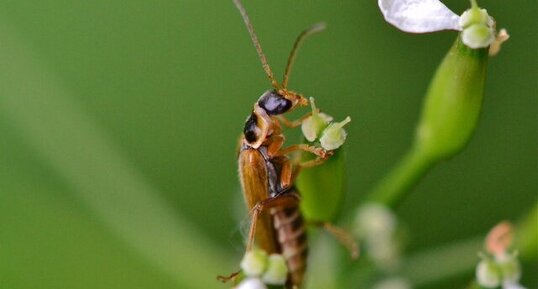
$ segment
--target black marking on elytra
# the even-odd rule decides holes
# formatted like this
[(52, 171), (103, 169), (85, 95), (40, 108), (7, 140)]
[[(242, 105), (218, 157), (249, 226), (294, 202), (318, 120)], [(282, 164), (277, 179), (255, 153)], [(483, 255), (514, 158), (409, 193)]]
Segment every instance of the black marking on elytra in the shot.
[(258, 128), (257, 127), (257, 117), (255, 113), (253, 112), (247, 120), (245, 124), (244, 130), (243, 130), (245, 138), (249, 143), (253, 143), (253, 142), (257, 141), (258, 137), (257, 132)]

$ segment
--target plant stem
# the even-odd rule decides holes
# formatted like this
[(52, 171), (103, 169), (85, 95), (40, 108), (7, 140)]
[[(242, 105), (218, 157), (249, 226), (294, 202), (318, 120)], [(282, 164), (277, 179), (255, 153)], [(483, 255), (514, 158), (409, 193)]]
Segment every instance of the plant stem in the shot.
[(395, 207), (399, 201), (401, 201), (405, 195), (405, 193), (419, 181), (430, 167), (431, 168), (436, 162), (421, 150), (415, 147), (410, 150), (404, 157), (375, 188), (371, 192), (367, 198), (367, 201), (378, 202), (390, 207)]

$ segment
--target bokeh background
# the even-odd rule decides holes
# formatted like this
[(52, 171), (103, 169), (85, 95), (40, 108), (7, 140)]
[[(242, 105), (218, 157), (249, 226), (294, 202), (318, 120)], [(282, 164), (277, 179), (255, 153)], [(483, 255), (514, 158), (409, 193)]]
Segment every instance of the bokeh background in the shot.
[[(8, 289), (36, 288), (229, 288), (216, 282), (214, 275), (232, 271), (242, 252), (240, 236), (241, 205), (234, 148), (245, 119), (258, 95), (270, 88), (238, 12), (231, 1), (194, 1), (172, 0), (140, 1), (48, 1), (1, 1), (0, 6), (0, 287)], [(384, 22), (374, 1), (323, 1), (317, 0), (244, 1), (272, 68), (280, 79), (291, 45), (300, 31), (313, 23), (327, 21), (329, 29), (307, 41), (300, 52), (289, 86), (309, 96), (315, 96), (319, 107), (331, 112), (338, 120), (350, 114), (354, 122), (348, 127), (348, 193), (343, 213), (350, 213), (364, 194), (408, 149), (426, 87), (437, 65), (456, 37), (455, 31), (413, 36), (402, 33)], [(512, 37), (497, 57), (490, 59), (484, 107), (477, 131), (465, 152), (435, 168), (397, 210), (409, 232), (408, 253), (484, 234), (501, 219), (515, 220), (537, 202), (537, 1), (480, 1)], [(462, 276), (428, 288), (461, 288), (473, 275)], [(457, 14), (469, 7), (466, 0), (444, 1)], [(536, 287), (535, 269), (526, 271), (524, 283)]]

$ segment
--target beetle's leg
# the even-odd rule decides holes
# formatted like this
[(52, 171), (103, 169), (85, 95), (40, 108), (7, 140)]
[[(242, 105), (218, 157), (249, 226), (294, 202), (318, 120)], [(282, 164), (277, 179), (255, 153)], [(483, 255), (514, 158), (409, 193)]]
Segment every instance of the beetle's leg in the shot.
[[(256, 229), (256, 226), (259, 215), (264, 211), (271, 208), (277, 207), (281, 207), (285, 208), (290, 207), (297, 206), (300, 200), (300, 196), (295, 193), (288, 193), (279, 195), (265, 199), (257, 203), (253, 208), (251, 212), (251, 225), (250, 225), (248, 241), (246, 250), (247, 252), (251, 250), (253, 246)], [(217, 276), (217, 279), (223, 282), (234, 281), (238, 276), (241, 271), (240, 270), (233, 273), (228, 276)]]
[(279, 156), (281, 148), (283, 146), (285, 139), (284, 135), (280, 134), (276, 134), (272, 136), (271, 137), (270, 141), (267, 147), (268, 155), (271, 157)]
[(292, 121), (288, 119), (283, 115), (279, 115), (277, 116), (280, 121), (286, 126), (290, 128), (294, 128), (300, 126), (305, 119), (312, 115), (312, 112), (309, 112), (301, 117), (301, 118)]
[(256, 225), (259, 215), (265, 210), (270, 208), (279, 207), (291, 207), (295, 206), (299, 204), (300, 198), (298, 194), (294, 193), (285, 193), (287, 194), (277, 195), (278, 196), (268, 198), (257, 203), (253, 208), (251, 212), (251, 223), (246, 251), (250, 251), (253, 246), (256, 229)]
[(281, 155), (285, 155), (298, 150), (309, 152), (313, 154), (314, 154), (320, 158), (325, 159), (332, 155), (334, 153), (331, 151), (329, 151), (322, 148), (313, 146), (306, 144), (297, 144), (285, 148), (281, 150), (280, 150), (279, 154)]
[(222, 282), (225, 283), (229, 281), (235, 281), (235, 280), (239, 275), (241, 271), (240, 270), (235, 272), (227, 276), (218, 275), (216, 279)]
[(281, 172), (281, 178), (280, 176), (281, 187), (286, 188), (290, 187), (293, 182), (295, 178), (294, 177), (292, 165), (290, 159), (285, 159), (287, 160), (282, 163)]
[(320, 227), (329, 233), (345, 247), (347, 248), (350, 253), (352, 259), (358, 259), (360, 251), (358, 243), (355, 240), (347, 231), (328, 222), (322, 221), (313, 221), (309, 220), (307, 223), (315, 226)]

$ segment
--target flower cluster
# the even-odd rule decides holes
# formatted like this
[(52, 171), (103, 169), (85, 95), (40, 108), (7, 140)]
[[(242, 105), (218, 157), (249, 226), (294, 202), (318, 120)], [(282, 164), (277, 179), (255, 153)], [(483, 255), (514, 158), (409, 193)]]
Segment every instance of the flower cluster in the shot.
[(272, 254), (268, 256), (265, 251), (258, 249), (254, 249), (246, 253), (240, 264), (243, 273), (245, 277), (234, 289), (267, 289), (267, 285), (282, 285), (287, 281), (288, 270), (284, 256), (277, 254)]
[(379, 7), (386, 20), (386, 21), (403, 31), (413, 33), (421, 33), (434, 32), (444, 30), (453, 30), (462, 31), (461, 37), (464, 44), (473, 49), (484, 48), (491, 46), (489, 53), (493, 55), (499, 52), (500, 44), (508, 39), (508, 34), (504, 28), (497, 35), (495, 22), (485, 9), (479, 8), (475, 0), (471, 0), (472, 7), (459, 16), (446, 7), (444, 4), (437, 0), (378, 0)]
[(397, 237), (398, 222), (396, 217), (390, 209), (383, 205), (376, 203), (368, 203), (360, 207), (357, 212), (355, 220), (355, 233), (363, 242), (365, 248), (372, 259), (378, 267), (386, 271), (391, 271), (397, 267), (399, 262), (401, 250), (401, 245)]
[(327, 150), (334, 150), (339, 148), (345, 141), (347, 134), (343, 127), (352, 120), (349, 116), (340, 122), (332, 122), (333, 118), (327, 114), (319, 112), (315, 105), (315, 101), (313, 97), (310, 97), (310, 101), (312, 109), (312, 115), (303, 120), (301, 127), (303, 134), (308, 141), (312, 142), (319, 140), (321, 147)]
[(482, 259), (477, 266), (476, 271), (476, 279), (480, 286), (487, 288), (496, 288), (500, 286), (504, 289), (525, 289), (519, 283), (521, 276), (521, 266), (517, 257), (517, 253), (510, 250), (513, 238), (513, 229), (511, 224), (507, 222), (502, 222), (491, 230), (486, 239), (485, 247), (487, 253), (481, 255)]

